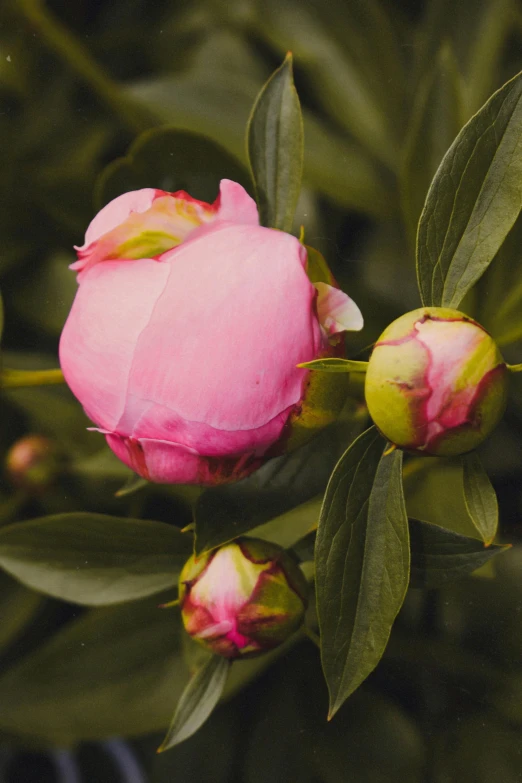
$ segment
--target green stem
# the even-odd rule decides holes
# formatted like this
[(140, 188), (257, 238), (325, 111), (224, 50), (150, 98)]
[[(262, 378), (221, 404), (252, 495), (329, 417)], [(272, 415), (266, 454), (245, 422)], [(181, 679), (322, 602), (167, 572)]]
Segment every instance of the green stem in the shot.
[(17, 7), (26, 20), (41, 36), (45, 44), (62, 58), (73, 71), (90, 86), (93, 90), (109, 107), (112, 111), (116, 110), (127, 127), (134, 132), (140, 132), (151, 127), (152, 123), (148, 122), (141, 113), (138, 106), (124, 96), (117, 83), (107, 76), (97, 62), (93, 59), (88, 51), (72, 34), (66, 27), (49, 12), (42, 0), (18, 0)]
[(0, 388), (19, 388), (35, 386), (53, 385), (65, 383), (63, 374), (60, 369), (54, 369), (35, 371), (17, 370), (5, 368), (0, 371)]
[(515, 373), (522, 372), (522, 364), (519, 364), (511, 365), (508, 364), (506, 365), (509, 371)]

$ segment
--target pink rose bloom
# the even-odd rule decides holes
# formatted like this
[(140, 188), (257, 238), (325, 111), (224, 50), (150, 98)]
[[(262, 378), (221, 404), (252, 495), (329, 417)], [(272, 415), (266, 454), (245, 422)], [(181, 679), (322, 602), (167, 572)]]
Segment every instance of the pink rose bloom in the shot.
[(217, 200), (212, 204), (197, 201), (184, 192), (170, 193), (149, 188), (121, 195), (103, 208), (90, 224), (74, 267), (78, 272), (79, 288), (61, 337), (60, 360), (66, 381), (115, 454), (137, 473), (155, 482), (213, 484), (235, 480), (249, 474), (271, 456), (283, 451), (303, 411), (311, 416), (307, 400), (310, 373), (296, 365), (338, 352), (343, 330), (362, 328), (362, 317), (355, 303), (336, 288), (325, 283), (311, 284), (306, 272), (307, 252), (294, 236), (259, 226), (256, 204), (239, 184), (223, 179)]

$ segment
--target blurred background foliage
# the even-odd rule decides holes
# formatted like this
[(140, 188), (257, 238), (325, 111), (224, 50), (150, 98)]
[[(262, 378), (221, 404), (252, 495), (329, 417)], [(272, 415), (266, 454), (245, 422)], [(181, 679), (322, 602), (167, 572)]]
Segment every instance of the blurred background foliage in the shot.
[[(5, 315), (1, 357), (7, 367), (34, 369), (56, 366), (58, 338), (76, 290), (75, 277), (67, 268), (94, 212), (118, 193), (142, 186), (187, 190), (196, 197), (213, 201), (221, 176), (249, 185), (244, 138), (247, 117), (258, 90), (288, 49), (294, 52), (296, 82), (305, 115), (305, 175), (295, 226), (305, 225), (307, 243), (322, 250), (341, 285), (352, 294), (365, 315), (365, 331), (349, 340), (348, 354), (355, 359), (393, 318), (419, 305), (414, 268), (415, 228), (431, 178), (457, 132), (492, 92), (522, 68), (522, 6), (512, 0), (48, 0), (2, 0), (0, 11), (0, 279)], [(154, 753), (194, 661), (194, 652), (181, 637), (173, 612), (157, 612), (158, 598), (89, 610), (36, 594), (4, 574), (0, 575), (0, 781), (74, 781), (75, 762), (90, 781), (127, 781), (244, 783), (307, 781), (314, 783), (441, 783), (522, 780), (522, 535), (522, 379), (516, 375), (506, 419), (480, 452), (500, 498), (501, 541), (514, 543), (513, 549), (465, 580), (437, 591), (410, 590), (382, 663), (330, 724), (326, 724), (327, 701), (316, 649), (306, 640), (295, 640), (286, 654), (234, 666), (225, 702), (195, 737), (159, 758)], [(198, 490), (136, 485), (131, 473), (112, 456), (65, 387), (4, 390), (1, 397), (0, 446), (3, 456), (27, 432), (51, 437), (61, 454), (60, 474), (48, 490), (40, 493), (17, 487), (4, 475), (0, 490), (0, 524), (62, 512), (86, 511), (165, 521), (181, 527), (189, 523)], [(351, 400), (339, 425), (288, 462), (283, 493), (266, 490), (262, 476), (244, 487), (239, 509), (255, 502), (260, 524), (285, 512), (278, 524), (289, 546), (312, 527), (319, 505), (317, 499), (341, 450), (366, 423), (360, 387), (353, 381)], [(463, 306), (492, 332), (510, 362), (522, 361), (522, 223), (519, 219), (493, 264)], [(405, 465), (408, 512), (473, 536), (462, 497), (459, 466), (451, 461), (412, 460)]]

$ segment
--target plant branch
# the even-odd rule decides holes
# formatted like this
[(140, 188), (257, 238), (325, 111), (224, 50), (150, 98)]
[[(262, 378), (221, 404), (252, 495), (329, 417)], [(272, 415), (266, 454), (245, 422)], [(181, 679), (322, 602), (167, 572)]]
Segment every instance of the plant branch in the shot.
[(54, 369), (33, 371), (19, 370), (5, 368), (0, 371), (0, 388), (20, 388), (37, 386), (63, 384), (65, 382), (63, 374), (60, 369)]

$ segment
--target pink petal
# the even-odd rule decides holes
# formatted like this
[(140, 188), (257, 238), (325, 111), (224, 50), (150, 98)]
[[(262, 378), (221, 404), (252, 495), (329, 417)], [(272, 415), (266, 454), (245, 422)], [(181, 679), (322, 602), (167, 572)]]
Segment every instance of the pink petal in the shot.
[(76, 248), (79, 260), (71, 265), (72, 269), (82, 272), (101, 261), (120, 259), (130, 260), (158, 257), (185, 241), (194, 231), (208, 223), (222, 221), (258, 225), (259, 221), (256, 204), (240, 185), (229, 180), (222, 180), (218, 197), (212, 205), (193, 198), (183, 190), (171, 193), (148, 188), (124, 194), (114, 199), (99, 212), (87, 229), (84, 246)]
[(483, 339), (483, 333), (471, 322), (436, 321), (427, 319), (414, 325), (418, 339), (428, 350), (428, 362), (426, 376), (426, 382), (431, 391), (426, 406), (426, 417), (428, 421), (429, 437), (434, 437), (442, 427), (436, 420), (442, 417), (446, 426), (455, 427), (466, 421), (469, 411), (469, 406), (477, 390), (473, 385), (459, 389), (459, 379), (462, 373), (462, 356), (471, 355)]
[(220, 193), (215, 203), (217, 204), (216, 220), (227, 221), (244, 224), (259, 225), (259, 217), (256, 203), (248, 194), (242, 186), (228, 179), (222, 179), (220, 185)]
[(114, 434), (107, 434), (106, 439), (109, 446), (117, 456), (135, 472), (152, 482), (163, 483), (198, 484), (208, 486), (212, 486), (237, 480), (246, 476), (260, 466), (261, 462), (248, 453), (231, 459), (206, 457), (181, 444), (145, 438), (138, 440), (127, 438)]
[(70, 267), (84, 272), (92, 266), (103, 261), (120, 259), (127, 260), (135, 260), (158, 257), (185, 241), (191, 234), (201, 226), (215, 220), (216, 209), (212, 206), (193, 199), (182, 191), (175, 194), (164, 194), (159, 190), (150, 207), (144, 212), (131, 212), (124, 221), (88, 245), (78, 249), (78, 261)]
[(240, 454), (252, 448), (257, 456), (261, 456), (279, 437), (294, 406), (292, 405), (279, 413), (272, 419), (256, 429), (254, 447), (250, 430), (226, 430), (215, 428), (205, 422), (185, 420), (172, 408), (138, 398), (131, 391), (127, 396), (125, 410), (115, 429), (121, 434), (138, 439), (150, 437), (152, 432), (156, 439), (181, 443), (196, 450), (203, 450), (206, 456), (215, 457)]
[[(315, 357), (321, 343), (319, 326), (314, 316), (312, 304), (315, 292), (304, 271), (305, 251), (295, 238), (282, 232), (251, 226), (224, 226), (172, 251), (171, 273), (163, 295), (159, 298), (147, 328), (142, 332), (136, 346), (128, 395), (167, 408), (184, 421), (226, 431), (256, 431), (300, 401), (306, 373), (295, 366)], [(254, 432), (249, 445), (255, 450), (259, 436)], [(206, 453), (205, 443), (192, 443), (202, 453)]]
[(362, 329), (364, 324), (362, 315), (358, 307), (352, 299), (339, 289), (322, 282), (314, 283), (318, 292), (317, 303), (317, 310), (320, 323), (328, 335), (334, 335), (346, 331), (358, 331)]
[(296, 239), (285, 233), (252, 225), (236, 225), (217, 220), (215, 228), (165, 254), (161, 263), (146, 258), (129, 264), (111, 260), (85, 271), (60, 343), (60, 357), (66, 380), (90, 417), (106, 434), (110, 446), (121, 459), (142, 475), (155, 481), (213, 484), (240, 478), (259, 466), (261, 457), (280, 436), (287, 419), (301, 400), (308, 373), (295, 365), (316, 358), (323, 349), (323, 337), (315, 312), (316, 292), (305, 273), (306, 252)]
[(259, 576), (265, 566), (261, 566), (252, 562), (244, 557), (237, 544), (233, 543), (218, 549), (210, 560), (203, 574), (193, 584), (190, 591), (190, 599), (193, 604), (202, 606), (210, 612), (215, 622), (230, 622), (232, 628), (236, 626), (236, 614), (250, 597), (258, 581)]
[(163, 191), (158, 191), (152, 188), (145, 188), (143, 189), (129, 192), (118, 196), (101, 209), (91, 222), (86, 231), (85, 238), (84, 248), (125, 221), (132, 212), (142, 213), (149, 209), (158, 193), (164, 195)]
[(110, 261), (93, 267), (83, 278), (61, 336), (59, 352), (61, 366), (68, 385), (84, 407), (88, 416), (103, 429), (113, 431), (125, 409), (127, 387), (136, 341), (150, 319), (151, 314), (168, 278), (169, 268), (150, 260), (143, 260), (132, 264), (132, 274), (128, 273), (129, 266)]
[(200, 630), (192, 634), (194, 638), (200, 639), (215, 638), (227, 635), (229, 633), (234, 631), (234, 623), (230, 620), (223, 620), (212, 625), (207, 626)]

